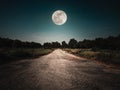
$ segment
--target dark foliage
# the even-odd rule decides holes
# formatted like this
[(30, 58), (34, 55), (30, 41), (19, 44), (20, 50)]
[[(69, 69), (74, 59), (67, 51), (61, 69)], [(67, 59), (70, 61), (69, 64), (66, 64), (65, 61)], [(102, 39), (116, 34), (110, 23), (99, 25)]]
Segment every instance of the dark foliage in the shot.
[(75, 39), (71, 39), (68, 44), (68, 47), (71, 48), (92, 48), (93, 50), (102, 49), (116, 50), (120, 50), (120, 35), (116, 37), (110, 36), (107, 38), (97, 38), (94, 40), (86, 40), (86, 39), (82, 41), (77, 42)]
[(44, 49), (45, 48), (60, 48), (61, 46), (62, 45), (58, 42), (47, 43), (49, 42), (43, 44)]
[(68, 48), (68, 44), (64, 41), (62, 43), (62, 48)]
[(73, 39), (70, 39), (69, 43), (68, 44), (69, 48), (77, 48), (77, 42), (78, 44), (77, 40)]
[(43, 46), (39, 43), (33, 42), (23, 42), (19, 40), (14, 40), (7, 38), (0, 38), (0, 48), (41, 48)]
[(102, 49), (116, 50), (120, 50), (120, 35), (116, 37), (110, 36), (107, 38), (97, 38), (94, 40), (86, 40), (86, 39), (82, 41), (79, 41), (78, 43), (78, 41), (74, 39), (70, 39), (70, 42), (69, 40), (68, 44), (64, 41), (63, 40), (62, 45), (58, 42), (53, 42), (51, 43), (47, 42), (43, 44), (43, 47), (40, 43), (30, 42), (23, 42), (19, 40), (14, 40), (7, 38), (0, 38), (0, 48), (43, 48), (41, 47), (46, 48), (92, 48), (93, 50)]

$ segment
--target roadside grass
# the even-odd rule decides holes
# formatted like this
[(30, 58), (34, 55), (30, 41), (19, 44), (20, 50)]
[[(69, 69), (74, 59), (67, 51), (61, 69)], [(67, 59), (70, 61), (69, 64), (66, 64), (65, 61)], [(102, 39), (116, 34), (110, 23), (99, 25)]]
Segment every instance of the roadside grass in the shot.
[(95, 51), (91, 49), (71, 49), (65, 48), (67, 49), (62, 49), (64, 50), (75, 55), (83, 57), (89, 59), (95, 60), (109, 64), (120, 65), (120, 51), (114, 50), (97, 50)]
[(0, 49), (0, 63), (4, 63), (13, 61), (14, 60), (29, 59), (33, 58), (37, 58), (37, 57), (51, 53), (53, 50), (54, 49), (45, 49), (41, 48), (37, 49), (27, 48), (28, 49), (24, 48), (15, 48), (13, 49)]

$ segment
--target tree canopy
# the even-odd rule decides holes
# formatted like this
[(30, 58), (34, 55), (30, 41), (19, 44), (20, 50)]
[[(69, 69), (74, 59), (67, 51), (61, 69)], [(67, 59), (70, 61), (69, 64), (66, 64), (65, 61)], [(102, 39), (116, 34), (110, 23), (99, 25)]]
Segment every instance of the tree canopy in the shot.
[(58, 41), (54, 42), (47, 42), (42, 45), (42, 44), (34, 42), (25, 42), (18, 40), (14, 40), (7, 38), (0, 38), (0, 48), (89, 48), (96, 49), (94, 48), (101, 49), (109, 49), (116, 50), (120, 50), (120, 35), (119, 35), (116, 37), (110, 36), (106, 38), (97, 38), (93, 40), (89, 40), (85, 39), (82, 41), (78, 41), (73, 38), (72, 40), (71, 38), (67, 44), (64, 40), (62, 43), (56, 42)]

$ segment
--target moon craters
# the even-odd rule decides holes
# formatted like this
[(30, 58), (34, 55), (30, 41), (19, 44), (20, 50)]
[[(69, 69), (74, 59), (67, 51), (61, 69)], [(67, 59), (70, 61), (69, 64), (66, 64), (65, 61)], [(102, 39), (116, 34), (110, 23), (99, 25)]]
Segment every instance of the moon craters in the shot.
[(67, 20), (67, 16), (65, 12), (61, 10), (58, 10), (54, 12), (52, 16), (52, 18), (53, 22), (57, 25), (61, 25), (65, 23)]

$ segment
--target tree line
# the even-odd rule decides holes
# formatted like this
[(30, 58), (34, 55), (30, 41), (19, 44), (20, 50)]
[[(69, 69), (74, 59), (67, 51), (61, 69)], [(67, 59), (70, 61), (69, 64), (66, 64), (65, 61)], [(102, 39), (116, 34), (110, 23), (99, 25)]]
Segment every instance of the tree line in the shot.
[(0, 48), (41, 48), (43, 46), (39, 43), (33, 42), (26, 42), (28, 41), (24, 42), (22, 41), (15, 39), (17, 40), (13, 40), (8, 38), (1, 38), (0, 36)]
[(42, 44), (34, 42), (25, 42), (18, 40), (14, 40), (7, 38), (0, 38), (0, 48), (83, 48), (87, 49), (85, 48), (100, 49), (107, 49), (116, 50), (120, 50), (120, 35), (116, 36), (117, 37), (110, 36), (106, 38), (97, 38), (93, 40), (89, 40), (85, 39), (82, 41), (78, 41), (73, 38), (72, 40), (71, 38), (67, 44), (66, 41), (61, 42), (63, 43), (55, 42), (47, 42), (42, 45)]

